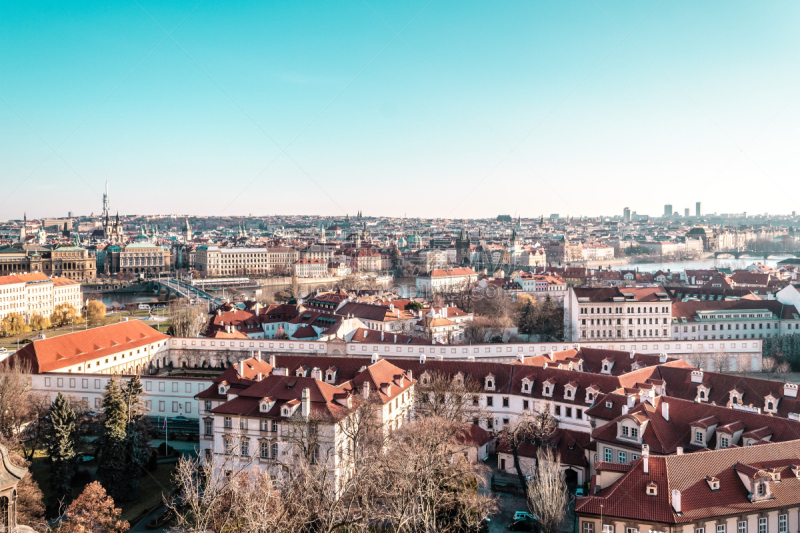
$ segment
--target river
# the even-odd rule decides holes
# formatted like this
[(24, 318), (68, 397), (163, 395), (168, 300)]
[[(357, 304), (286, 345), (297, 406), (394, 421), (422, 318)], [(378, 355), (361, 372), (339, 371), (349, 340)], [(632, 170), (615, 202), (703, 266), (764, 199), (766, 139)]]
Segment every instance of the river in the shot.
[(711, 269), (718, 268), (743, 269), (754, 263), (759, 263), (767, 265), (771, 267), (776, 267), (778, 262), (787, 258), (792, 258), (795, 256), (776, 256), (768, 259), (753, 257), (744, 257), (739, 259), (731, 258), (722, 258), (720, 259), (710, 258), (699, 260), (669, 262), (657, 263), (632, 263), (625, 265), (612, 266), (612, 270), (633, 270), (637, 269), (644, 272), (654, 272), (660, 270), (666, 271), (670, 270), (674, 271)]

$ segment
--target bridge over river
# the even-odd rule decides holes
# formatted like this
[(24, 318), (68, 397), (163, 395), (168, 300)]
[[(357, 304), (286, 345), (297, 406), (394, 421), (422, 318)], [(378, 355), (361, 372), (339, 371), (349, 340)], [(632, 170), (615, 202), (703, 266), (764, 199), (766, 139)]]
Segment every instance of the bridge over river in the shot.
[(224, 302), (222, 298), (214, 296), (198, 288), (193, 286), (189, 283), (173, 278), (156, 278), (149, 281), (153, 288), (164, 289), (168, 294), (174, 294), (182, 298), (194, 299), (203, 304), (216, 306), (220, 305)]
[(800, 251), (763, 251), (741, 250), (729, 250), (725, 251), (720, 251), (714, 252), (714, 258), (723, 258), (729, 256), (737, 258), (735, 259), (750, 257), (768, 259), (777, 256), (789, 256), (800, 257)]

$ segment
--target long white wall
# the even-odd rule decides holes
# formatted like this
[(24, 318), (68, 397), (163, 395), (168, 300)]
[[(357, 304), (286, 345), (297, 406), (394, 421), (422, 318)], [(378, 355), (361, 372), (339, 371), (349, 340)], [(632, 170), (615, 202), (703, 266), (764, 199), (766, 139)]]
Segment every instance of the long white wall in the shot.
[[(194, 396), (209, 387), (212, 383), (211, 379), (169, 376), (140, 376), (145, 388), (143, 397), (149, 410), (148, 415), (173, 417), (182, 416), (192, 419), (198, 419), (198, 406)], [(47, 373), (32, 375), (31, 387), (34, 392), (46, 395), (51, 402), (59, 392), (84, 404), (89, 410), (101, 411), (102, 397), (106, 386), (111, 376), (103, 374)], [(131, 376), (122, 376), (121, 380), (127, 381)]]
[(355, 343), (345, 343), (340, 341), (312, 342), (267, 339), (233, 340), (222, 340), (199, 338), (171, 338), (169, 342), (170, 356), (175, 366), (179, 365), (182, 355), (187, 361), (192, 356), (227, 360), (235, 353), (257, 351), (280, 353), (299, 353), (325, 355), (366, 356), (376, 353), (383, 357), (404, 357), (417, 358), (422, 354), (450, 359), (489, 359), (497, 361), (513, 361), (520, 353), (529, 356), (570, 349), (576, 346), (601, 349), (627, 351), (648, 354), (666, 353), (671, 356), (680, 357), (698, 353), (709, 354), (721, 352), (731, 355), (749, 355), (758, 360), (760, 366), (762, 343), (760, 339), (712, 341), (650, 341), (624, 342), (585, 342), (581, 343), (567, 342), (506, 344), (456, 345), (451, 346), (435, 345), (414, 345)]

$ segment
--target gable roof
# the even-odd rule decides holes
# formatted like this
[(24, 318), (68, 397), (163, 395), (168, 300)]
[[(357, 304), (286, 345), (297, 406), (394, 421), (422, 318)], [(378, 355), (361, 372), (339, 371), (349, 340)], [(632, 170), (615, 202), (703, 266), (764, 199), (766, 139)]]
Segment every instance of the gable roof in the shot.
[(39, 340), (35, 340), (11, 356), (9, 360), (18, 360), (30, 364), (32, 373), (50, 372), (95, 359), (159, 342), (165, 342), (170, 337), (137, 320), (132, 320)]

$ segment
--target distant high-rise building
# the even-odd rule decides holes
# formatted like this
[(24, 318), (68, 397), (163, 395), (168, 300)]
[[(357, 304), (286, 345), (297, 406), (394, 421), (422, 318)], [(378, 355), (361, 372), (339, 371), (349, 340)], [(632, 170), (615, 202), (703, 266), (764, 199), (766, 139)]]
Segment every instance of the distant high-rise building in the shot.
[(631, 211), (629, 207), (625, 207), (623, 211), (623, 217), (625, 222), (630, 222), (631, 220)]
[(664, 216), (667, 217), (672, 216), (673, 212), (673, 209), (671, 204), (665, 204), (664, 209)]
[(687, 219), (690, 215), (690, 210), (689, 208), (685, 208), (685, 213), (684, 215)]
[(102, 215), (105, 219), (109, 214), (109, 203), (108, 186), (108, 182), (106, 179), (105, 187), (105, 191), (103, 195), (103, 208)]
[(698, 217), (702, 216), (702, 204), (701, 202), (697, 202), (696, 205), (696, 216)]

